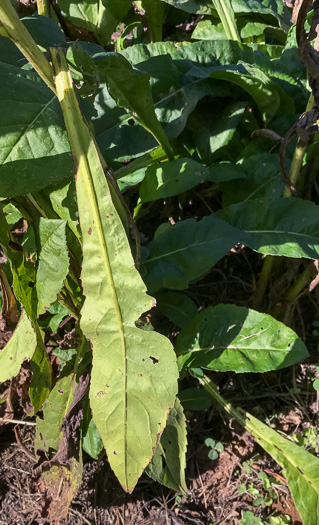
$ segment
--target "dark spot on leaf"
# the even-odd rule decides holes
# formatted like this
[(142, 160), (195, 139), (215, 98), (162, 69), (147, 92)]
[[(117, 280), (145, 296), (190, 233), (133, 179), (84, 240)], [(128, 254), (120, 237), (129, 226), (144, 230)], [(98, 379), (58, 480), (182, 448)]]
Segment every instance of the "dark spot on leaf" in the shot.
[(92, 233), (92, 228), (89, 228), (88, 233), (88, 235), (91, 235)]
[(10, 361), (14, 360), (13, 359), (12, 355), (10, 358)]
[(153, 364), (157, 364), (159, 361), (159, 360), (152, 356), (150, 356), (148, 357), (152, 360)]
[(106, 385), (106, 388), (109, 388), (109, 385)]
[(297, 466), (297, 470), (301, 473), (300, 474), (304, 476), (304, 473), (301, 468)]
[(141, 377), (144, 375), (141, 373), (139, 373), (138, 376)]
[(34, 287), (35, 283), (31, 281), (28, 283), (28, 285), (31, 289), (32, 288)]
[(58, 391), (61, 395), (62, 394), (65, 392), (61, 389), (58, 389)]
[(130, 126), (134, 126), (135, 122), (136, 121), (132, 118), (131, 117), (128, 121), (128, 123)]
[(112, 214), (111, 212), (110, 216), (114, 216), (113, 212)]
[(283, 453), (281, 449), (275, 444), (274, 443), (274, 447), (282, 453)]
[(115, 451), (112, 452), (114, 453), (112, 454), (117, 455), (117, 452)]
[(292, 346), (291, 345), (291, 343), (288, 343), (288, 347)]
[(109, 215), (106, 215), (106, 218), (109, 218)]
[(173, 442), (169, 441), (167, 442), (170, 444)]

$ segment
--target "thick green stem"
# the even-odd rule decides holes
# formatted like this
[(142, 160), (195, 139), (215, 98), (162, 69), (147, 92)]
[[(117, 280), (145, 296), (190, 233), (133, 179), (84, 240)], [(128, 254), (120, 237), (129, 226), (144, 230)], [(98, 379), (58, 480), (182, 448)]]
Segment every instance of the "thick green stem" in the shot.
[(236, 41), (241, 42), (240, 35), (237, 26), (233, 9), (230, 0), (213, 0), (213, 4), (215, 8), (222, 23), (225, 32), (228, 39)]
[[(259, 308), (262, 303), (264, 295), (274, 262), (274, 256), (266, 256), (263, 267), (256, 289), (255, 295), (253, 299), (253, 308)], [(304, 156), (308, 145), (303, 145), (299, 138), (296, 146), (293, 157), (289, 173), (289, 178), (291, 185), (295, 187), (299, 180)], [(284, 298), (284, 304), (287, 306), (291, 305), (302, 290), (308, 284), (309, 274), (308, 270), (306, 270), (287, 293)], [(312, 110), (314, 103), (314, 98), (311, 93), (306, 108), (306, 112)], [(287, 198), (292, 196), (291, 191), (287, 186), (284, 191), (283, 197)], [(274, 310), (274, 314), (281, 316), (283, 306)]]
[[(299, 180), (304, 157), (307, 147), (307, 143), (305, 146), (300, 139), (298, 139), (296, 147), (294, 153), (289, 173), (289, 178), (291, 185), (295, 187)], [(314, 103), (314, 98), (312, 94), (311, 94), (308, 101), (306, 108), (306, 112), (312, 110)], [(291, 197), (292, 195), (291, 190), (286, 186), (283, 196), (286, 197)]]
[(256, 287), (254, 296), (253, 297), (252, 306), (254, 309), (258, 309), (261, 307), (264, 297), (268, 282), (275, 260), (273, 256), (267, 255), (264, 260), (263, 267)]
[(10, 0), (1, 0), (0, 5), (0, 20), (3, 25), (3, 28), (6, 34), (16, 45), (31, 64), (35, 70), (51, 90), (55, 93), (55, 88), (53, 78), (53, 72), (50, 64), (38, 47), (37, 45), (26, 28), (20, 20), (11, 3)]
[(50, 17), (50, 7), (48, 1), (49, 0), (37, 0), (37, 8), (38, 14), (46, 17)]
[(240, 424), (246, 428), (246, 420), (243, 416), (238, 409), (237, 409), (230, 403), (225, 400), (218, 392), (217, 387), (213, 381), (211, 380), (204, 374), (202, 377), (197, 377), (198, 380), (202, 385), (205, 389), (225, 411), (236, 419)]

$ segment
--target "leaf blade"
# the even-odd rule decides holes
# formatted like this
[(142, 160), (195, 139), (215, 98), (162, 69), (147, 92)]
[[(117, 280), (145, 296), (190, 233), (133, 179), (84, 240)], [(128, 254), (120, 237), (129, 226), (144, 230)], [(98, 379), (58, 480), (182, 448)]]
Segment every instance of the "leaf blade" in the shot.
[(125, 490), (131, 493), (140, 475), (152, 457), (158, 438), (165, 426), (168, 413), (175, 399), (178, 375), (175, 355), (169, 341), (158, 333), (144, 332), (136, 327), (135, 323), (140, 315), (152, 306), (152, 299), (147, 297), (144, 284), (135, 268), (125, 231), (112, 201), (111, 193), (106, 180), (95, 145), (84, 122), (77, 103), (64, 57), (57, 49), (51, 49), (58, 96), (61, 102), (77, 170), (76, 179), (80, 224), (83, 236), (83, 256), (82, 279), (85, 301), (81, 313), (81, 328), (93, 347), (93, 366), (91, 379), (90, 400), (94, 420), (105, 446), (110, 464)]

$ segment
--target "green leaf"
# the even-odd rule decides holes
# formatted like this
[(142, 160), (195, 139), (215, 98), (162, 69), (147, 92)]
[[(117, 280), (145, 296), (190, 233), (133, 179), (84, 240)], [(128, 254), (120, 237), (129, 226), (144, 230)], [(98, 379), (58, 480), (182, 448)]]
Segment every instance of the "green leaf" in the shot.
[(284, 469), (288, 482), (288, 486), (294, 499), (295, 504), (298, 511), (303, 522), (308, 525), (318, 525), (319, 501), (319, 459), (302, 448), (262, 423), (251, 415), (242, 411), (240, 411), (245, 419), (245, 426), (254, 436), (258, 442), (275, 460)]
[(188, 219), (175, 224), (148, 244), (149, 254), (144, 263), (147, 274), (145, 278), (149, 289), (155, 291), (163, 287), (180, 290), (187, 288), (190, 282), (200, 278), (207, 272), (239, 241), (240, 233), (233, 228), (229, 228), (226, 223), (217, 219), (213, 216), (208, 216), (197, 222), (193, 219)]
[(52, 369), (49, 357), (46, 351), (46, 349), (42, 341), (38, 338), (38, 343), (30, 364), (33, 376), (29, 391), (30, 398), (33, 408), (33, 413), (37, 413), (41, 409), (44, 402), (47, 398), (50, 392), (52, 384)]
[[(239, 178), (220, 184), (223, 197), (223, 203), (224, 207), (244, 201), (267, 197), (269, 199), (277, 198), (282, 196), (285, 186), (280, 174), (279, 159), (278, 154), (262, 153), (261, 154), (253, 155), (245, 159), (239, 164), (229, 166), (229, 170), (234, 170), (238, 169), (238, 174), (243, 173), (245, 177), (245, 181)], [(209, 180), (217, 180), (213, 178), (215, 170), (212, 170), (212, 175)], [(216, 172), (218, 173), (220, 169), (217, 165)]]
[(212, 399), (210, 395), (206, 390), (197, 388), (189, 388), (179, 392), (178, 396), (184, 409), (185, 410), (194, 411), (198, 411), (205, 410), (209, 409), (212, 404)]
[(214, 307), (206, 308), (195, 317), (189, 325), (183, 328), (177, 338), (176, 345), (176, 351), (180, 368), (184, 366), (193, 368), (200, 367), (214, 370), (225, 371), (232, 370), (238, 373), (247, 372), (262, 372), (278, 369), (292, 365), (306, 358), (308, 354), (306, 347), (299, 337), (289, 328), (269, 315), (257, 312), (251, 309), (230, 305), (221, 304)]
[(162, 0), (165, 2), (169, 4), (178, 9), (181, 9), (187, 12), (192, 13), (198, 13), (203, 14), (212, 12), (211, 11), (211, 7), (208, 5), (207, 0)]
[(188, 74), (192, 76), (207, 78), (208, 74), (212, 78), (224, 80), (236, 84), (249, 94), (256, 102), (260, 110), (265, 121), (270, 120), (275, 114), (280, 104), (280, 98), (275, 85), (267, 75), (258, 68), (246, 63), (242, 63), (236, 66), (215, 67), (204, 70), (195, 66)]
[(61, 101), (72, 150), (77, 165), (76, 182), (80, 223), (83, 237), (83, 262), (81, 279), (85, 298), (80, 321), (83, 332), (92, 345), (93, 355), (93, 365), (91, 378), (90, 397), (93, 418), (105, 446), (110, 464), (124, 489), (131, 492), (140, 476), (152, 457), (159, 436), (164, 430), (168, 413), (174, 402), (177, 389), (177, 370), (175, 354), (169, 340), (157, 333), (144, 331), (136, 327), (136, 322), (142, 313), (151, 308), (153, 299), (147, 296), (143, 281), (135, 268), (125, 231), (112, 201), (109, 187), (94, 143), (84, 122), (73, 90), (71, 77), (68, 73), (64, 55), (53, 49), (51, 51), (55, 73), (58, 96)]
[(181, 328), (188, 324), (193, 318), (197, 313), (198, 309), (196, 305), (188, 295), (172, 291), (165, 291), (156, 295), (157, 306), (162, 313), (171, 321)]
[(36, 284), (36, 288), (38, 300), (38, 316), (45, 312), (56, 299), (63, 286), (63, 282), (68, 272), (69, 262), (68, 252), (66, 240), (66, 221), (40, 218), (38, 229), (39, 246), (37, 275)]
[(146, 170), (145, 177), (140, 187), (139, 196), (142, 203), (154, 201), (159, 199), (177, 195), (197, 185), (201, 182), (209, 175), (210, 171), (203, 165), (191, 159), (184, 158), (180, 158), (175, 160), (156, 164), (149, 166)]
[(37, 340), (35, 332), (25, 310), (23, 310), (17, 326), (11, 338), (6, 345), (0, 352), (0, 382), (3, 382), (17, 376), (20, 370), (21, 365), (25, 359), (30, 359), (34, 353), (37, 345)]
[(271, 200), (265, 198), (248, 201), (233, 205), (217, 213), (216, 215), (244, 232), (240, 241), (254, 250), (267, 255), (279, 255), (288, 257), (318, 259), (319, 251), (319, 207), (310, 201), (294, 198), (290, 199), (280, 198)]
[(212, 460), (214, 460), (218, 459), (219, 456), (218, 451), (214, 450), (216, 449), (211, 449), (208, 453), (208, 458)]
[(176, 491), (186, 494), (188, 490), (185, 481), (186, 455), (187, 445), (186, 422), (182, 407), (180, 401), (176, 398), (174, 406), (169, 414), (166, 427), (157, 446), (154, 456), (147, 468), (146, 473), (153, 479)]
[(121, 54), (110, 53), (96, 61), (97, 68), (101, 74), (105, 76), (111, 96), (113, 97), (118, 106), (122, 107), (131, 112), (134, 116), (138, 118), (144, 127), (153, 134), (168, 155), (172, 157), (172, 151), (166, 135), (161, 125), (156, 118), (149, 81), (149, 76), (145, 74), (133, 69), (131, 65)]
[(115, 2), (111, 0), (79, 1), (57, 0), (57, 3), (61, 10), (63, 16), (76, 26), (81, 27), (93, 33), (98, 41), (103, 45), (107, 45), (114, 30), (117, 25), (126, 15), (131, 7), (131, 0), (118, 0)]
[(16, 67), (1, 63), (0, 68), (0, 112), (2, 116), (0, 127), (0, 197), (13, 197), (42, 189), (49, 185), (54, 184), (72, 175), (72, 161), (61, 112), (56, 97), (43, 83), (35, 73), (24, 71)]
[(84, 450), (88, 454), (94, 459), (98, 459), (99, 455), (103, 449), (103, 443), (99, 433), (95, 424), (92, 418), (90, 406), (89, 401), (87, 395), (84, 401), (84, 418), (82, 428), (82, 445)]
[(23, 23), (33, 38), (40, 47), (47, 48), (51, 46), (67, 47), (66, 38), (63, 32), (57, 23), (51, 18), (34, 14), (30, 17), (25, 17), (21, 19)]
[(58, 450), (62, 436), (62, 429), (61, 429), (63, 420), (66, 415), (73, 400), (73, 396), (75, 384), (73, 375), (70, 375), (59, 380), (50, 393), (43, 405), (43, 418), (37, 418), (37, 435), (36, 440), (37, 444), (37, 448), (42, 448), (48, 452), (55, 452)]
[(201, 40), (226, 40), (227, 38), (221, 22), (214, 19), (205, 18), (205, 19), (199, 21), (194, 30), (191, 37), (192, 39)]
[(217, 152), (229, 144), (246, 109), (247, 102), (239, 101), (223, 105), (222, 107), (210, 107), (205, 106), (196, 110), (190, 117), (188, 123), (188, 127), (193, 131), (194, 145), (202, 162), (206, 164), (211, 164), (216, 157)]

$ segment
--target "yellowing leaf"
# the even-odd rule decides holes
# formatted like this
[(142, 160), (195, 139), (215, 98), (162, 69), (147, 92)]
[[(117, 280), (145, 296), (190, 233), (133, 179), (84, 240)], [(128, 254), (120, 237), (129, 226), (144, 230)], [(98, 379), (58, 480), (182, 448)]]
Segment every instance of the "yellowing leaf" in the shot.
[(154, 332), (147, 332), (137, 328), (136, 323), (141, 314), (152, 307), (152, 298), (146, 295), (144, 283), (135, 267), (127, 237), (112, 200), (110, 191), (95, 144), (80, 112), (63, 52), (55, 48), (51, 50), (57, 93), (61, 103), (76, 170), (76, 185), (80, 222), (83, 238), (83, 263), (81, 279), (86, 300), (81, 312), (81, 329), (91, 343), (93, 351), (93, 366), (91, 379), (90, 398), (93, 418), (105, 446), (110, 464), (123, 487), (127, 492), (132, 492), (138, 479), (153, 456), (157, 442), (165, 427), (168, 414), (174, 404), (178, 375), (175, 354), (169, 340)]

